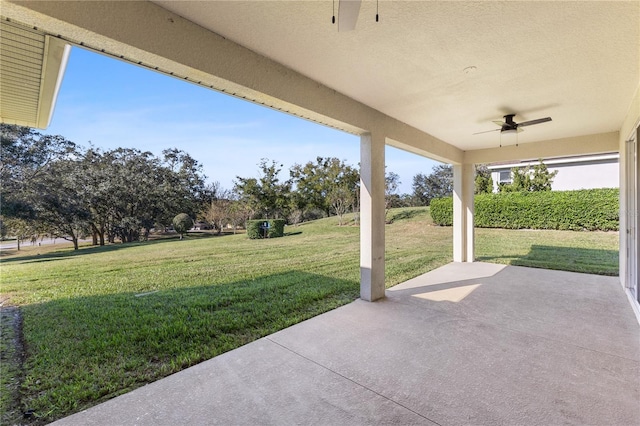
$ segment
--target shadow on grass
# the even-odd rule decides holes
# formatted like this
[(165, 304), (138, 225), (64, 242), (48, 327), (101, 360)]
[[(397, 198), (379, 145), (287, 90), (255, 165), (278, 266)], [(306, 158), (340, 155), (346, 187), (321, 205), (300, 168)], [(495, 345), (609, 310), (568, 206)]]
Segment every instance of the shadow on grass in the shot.
[(291, 232), (286, 232), (282, 235), (285, 236), (292, 236), (299, 235), (303, 233), (302, 231), (295, 231)]
[(426, 209), (409, 209), (393, 213), (388, 219), (387, 223), (389, 224), (394, 222), (398, 220), (406, 220), (411, 219), (417, 216), (426, 214)]
[(81, 410), (297, 323), (355, 300), (359, 290), (358, 282), (297, 271), (291, 271), (230, 283), (170, 289), (146, 289), (134, 292), (61, 299), (23, 306), (24, 336), (30, 348), (25, 377), (38, 377), (38, 381), (24, 382), (21, 406), (33, 408), (42, 421), (51, 421)]
[[(67, 246), (58, 250), (49, 246), (44, 246), (41, 248), (55, 250), (39, 254), (34, 254), (4, 258), (3, 256), (15, 255), (16, 251), (3, 250), (2, 256), (0, 256), (0, 263), (20, 262), (27, 263), (39, 263), (65, 259), (88, 254), (112, 252), (143, 245), (153, 245), (179, 241), (178, 235), (171, 235), (169, 236), (163, 236), (145, 241), (139, 241), (128, 243), (115, 243), (102, 246), (85, 245), (81, 245), (77, 251), (72, 248)], [(220, 237), (216, 235), (205, 233), (190, 234), (182, 241), (188, 242), (190, 240), (199, 240), (205, 238), (209, 238)], [(221, 236), (228, 235), (223, 233)]]
[[(619, 252), (616, 250), (594, 249), (537, 245), (533, 245), (527, 255), (521, 256), (506, 255), (500, 256), (480, 256), (475, 259), (479, 261), (505, 263), (516, 266), (520, 266), (569, 271), (611, 276), (617, 276), (619, 273), (619, 266), (618, 262)], [(507, 262), (499, 260), (511, 259)]]

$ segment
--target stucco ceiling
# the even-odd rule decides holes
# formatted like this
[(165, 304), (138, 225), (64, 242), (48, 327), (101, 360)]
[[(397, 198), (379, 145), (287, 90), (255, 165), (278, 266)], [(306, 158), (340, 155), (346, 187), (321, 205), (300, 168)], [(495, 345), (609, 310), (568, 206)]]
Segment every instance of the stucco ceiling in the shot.
[(478, 2), (400, 1), (379, 1), (380, 22), (375, 22), (376, 1), (363, 1), (356, 30), (341, 33), (331, 22), (333, 4), (331, 0), (315, 1), (154, 1), (159, 5), (212, 31), (301, 73), (352, 98), (465, 150), (494, 147), (500, 143), (500, 133), (471, 134), (496, 128), (492, 122), (509, 113), (516, 113), (516, 122), (551, 116), (554, 121), (526, 128), (518, 136), (519, 143), (618, 131), (640, 82), (640, 2), (482, 1)]

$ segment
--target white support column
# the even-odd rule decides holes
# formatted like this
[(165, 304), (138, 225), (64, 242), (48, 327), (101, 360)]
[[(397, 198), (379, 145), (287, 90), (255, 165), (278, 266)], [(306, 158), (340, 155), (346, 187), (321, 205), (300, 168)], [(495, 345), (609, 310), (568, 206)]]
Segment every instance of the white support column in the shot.
[(475, 170), (473, 164), (453, 165), (454, 184), (453, 195), (453, 254), (454, 262), (473, 262), (475, 257), (474, 242), (474, 202)]
[(372, 301), (385, 297), (385, 154), (385, 137), (375, 134), (363, 134), (361, 138), (360, 175), (361, 182), (360, 195), (360, 286), (361, 299)]

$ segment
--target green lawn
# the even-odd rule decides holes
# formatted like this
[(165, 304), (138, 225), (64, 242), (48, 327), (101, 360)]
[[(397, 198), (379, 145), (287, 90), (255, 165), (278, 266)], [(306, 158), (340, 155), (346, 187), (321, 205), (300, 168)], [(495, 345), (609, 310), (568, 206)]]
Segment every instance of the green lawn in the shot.
[[(20, 410), (34, 409), (39, 422), (51, 421), (110, 398), (291, 325), (354, 300), (359, 294), (359, 228), (352, 226), (337, 227), (337, 219), (332, 218), (287, 228), (287, 237), (268, 240), (249, 240), (243, 235), (162, 240), (145, 243), (82, 248), (77, 253), (69, 249), (33, 248), (21, 255), (2, 256), (0, 297), (21, 308), (26, 355), (22, 368)], [(537, 231), (477, 230), (477, 260), (608, 274), (617, 272), (617, 233), (596, 233)], [(386, 231), (387, 287), (451, 262), (451, 228), (433, 226), (426, 208), (392, 210)], [(0, 364), (3, 397), (17, 374), (7, 361)], [(6, 398), (1, 398), (2, 424), (16, 422)], [(9, 356), (11, 333), (2, 332), (3, 355)]]
[(476, 260), (486, 262), (497, 263), (605, 275), (618, 275), (619, 270), (618, 257), (618, 232), (590, 232), (533, 230), (476, 229)]

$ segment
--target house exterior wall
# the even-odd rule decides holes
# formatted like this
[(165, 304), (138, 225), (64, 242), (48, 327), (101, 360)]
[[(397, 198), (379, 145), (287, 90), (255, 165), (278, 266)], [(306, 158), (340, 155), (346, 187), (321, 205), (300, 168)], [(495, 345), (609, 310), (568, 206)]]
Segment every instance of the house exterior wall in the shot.
[(552, 186), (553, 190), (567, 190), (582, 189), (605, 188), (619, 188), (619, 164), (617, 159), (610, 161), (600, 161), (589, 164), (559, 165), (549, 169), (559, 172), (554, 179)]
[[(550, 172), (558, 171), (553, 181), (552, 190), (570, 190), (604, 188), (619, 188), (619, 163), (618, 154), (611, 154), (611, 155), (583, 157), (582, 160), (576, 158), (563, 160), (543, 160), (545, 164)], [(498, 192), (498, 184), (504, 181), (505, 174), (510, 176), (511, 169), (515, 167), (534, 166), (538, 162), (526, 162), (526, 163), (495, 166), (489, 166), (494, 184), (494, 192)]]
[(640, 233), (638, 229), (640, 222), (638, 211), (638, 206), (640, 198), (640, 162), (637, 157), (633, 159), (628, 158), (627, 142), (635, 132), (636, 140), (640, 139), (640, 85), (639, 85), (629, 111), (625, 119), (619, 134), (620, 166), (620, 194), (619, 267), (621, 284), (625, 289), (638, 320), (640, 323), (640, 302), (638, 295), (640, 288), (640, 277), (638, 273), (638, 258)]

